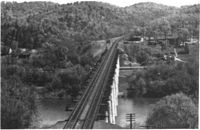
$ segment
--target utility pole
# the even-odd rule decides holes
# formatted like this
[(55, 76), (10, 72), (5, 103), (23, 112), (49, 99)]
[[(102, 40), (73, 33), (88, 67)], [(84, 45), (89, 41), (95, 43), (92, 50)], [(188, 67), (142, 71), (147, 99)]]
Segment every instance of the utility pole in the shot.
[[(126, 119), (129, 123), (130, 121), (130, 129), (133, 129), (133, 125), (132, 127), (134, 121), (135, 124), (135, 121), (135, 113), (128, 113), (130, 114), (126, 114)], [(135, 126), (134, 124), (134, 129), (135, 127)]]

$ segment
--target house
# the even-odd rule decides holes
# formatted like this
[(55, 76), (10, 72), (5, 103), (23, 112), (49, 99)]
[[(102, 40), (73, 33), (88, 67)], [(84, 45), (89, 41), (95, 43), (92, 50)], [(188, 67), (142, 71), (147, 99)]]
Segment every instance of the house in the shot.
[(157, 37), (157, 40), (162, 42), (166, 40), (168, 40), (166, 42), (172, 45), (175, 45), (178, 41), (178, 36), (174, 35), (175, 36), (167, 36), (166, 38), (163, 36), (161, 36)]
[(148, 43), (148, 45), (157, 45), (158, 41), (157, 43), (155, 40), (149, 40)]
[(198, 39), (191, 38), (191, 39), (183, 43), (185, 44), (183, 45), (188, 44), (190, 45), (198, 43)]
[(127, 41), (124, 41), (124, 44), (135, 43), (140, 43), (144, 42), (144, 38), (140, 36), (134, 36), (130, 37)]
[(20, 52), (18, 56), (20, 58), (21, 58), (25, 59), (30, 57), (31, 53), (30, 51), (26, 50), (21, 52)]
[(38, 51), (35, 49), (31, 49), (31, 50), (24, 48), (20, 48), (20, 50), (18, 56), (20, 58), (24, 59), (28, 58), (32, 55), (37, 53)]

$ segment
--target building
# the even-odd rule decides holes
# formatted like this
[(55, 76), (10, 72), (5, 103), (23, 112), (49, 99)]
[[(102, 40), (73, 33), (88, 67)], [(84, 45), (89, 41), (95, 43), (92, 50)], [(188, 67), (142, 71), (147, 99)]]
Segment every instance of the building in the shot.
[(124, 44), (136, 43), (140, 43), (144, 42), (144, 38), (140, 36), (134, 36), (130, 37), (127, 41), (124, 41)]

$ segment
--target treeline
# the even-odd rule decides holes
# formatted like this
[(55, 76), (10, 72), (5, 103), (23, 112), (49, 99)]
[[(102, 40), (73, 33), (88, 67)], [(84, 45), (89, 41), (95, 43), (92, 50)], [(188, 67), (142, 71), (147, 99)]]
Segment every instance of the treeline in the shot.
[(131, 13), (133, 19), (131, 20), (134, 21), (135, 25), (139, 27), (144, 28), (147, 24), (148, 26), (149, 22), (157, 19), (162, 17), (166, 17), (167, 16), (175, 13), (178, 12), (179, 8), (169, 6), (161, 5), (163, 4), (158, 4), (150, 2), (145, 2), (141, 3), (135, 4), (134, 5), (123, 8), (128, 12)]
[(173, 94), (181, 91), (182, 92), (190, 96), (196, 101), (198, 100), (198, 70), (198, 63), (193, 61), (185, 64), (178, 64), (177, 66), (166, 64), (162, 64), (154, 66), (151, 67), (146, 69), (147, 70), (137, 72), (137, 74), (129, 78), (130, 82), (129, 83), (130, 87), (134, 89), (135, 93), (135, 96), (154, 97), (164, 97), (164, 96)]
[[(90, 74), (92, 66), (96, 61), (89, 52), (83, 54), (82, 48), (77, 55), (70, 53), (70, 55), (68, 50), (62, 47), (56, 46), (47, 46), (40, 48), (37, 53), (33, 54), (28, 58), (18, 58), (19, 56), (14, 53), (10, 55), (2, 57), (1, 72), (1, 82), (2, 94), (1, 98), (2, 100), (1, 109), (2, 113), (1, 116), (2, 118), (1, 123), (2, 128), (28, 128), (31, 123), (33, 115), (36, 111), (35, 106), (35, 98), (39, 93), (39, 97), (56, 98), (60, 98), (68, 96), (75, 98), (83, 88), (85, 84), (84, 84)], [(35, 91), (41, 88), (42, 86), (42, 91)], [(31, 105), (33, 107), (28, 107)]]
[[(147, 38), (154, 37), (155, 39), (160, 38), (165, 38), (169, 36), (176, 37), (178, 37), (179, 42), (183, 42), (192, 37), (194, 37), (198, 38), (199, 36), (199, 17), (200, 9), (199, 11), (200, 6), (199, 4), (190, 6), (184, 6), (180, 8), (178, 8), (166, 6), (150, 3), (141, 3), (125, 8), (130, 12), (134, 12), (133, 16), (134, 15), (136, 15), (134, 18), (139, 21), (137, 25), (134, 26), (134, 30), (131, 31), (132, 35), (146, 36)], [(142, 13), (139, 15), (136, 13), (137, 12)]]
[(193, 36), (198, 36), (199, 16), (199, 5), (189, 6), (178, 8), (151, 3), (141, 3), (125, 8), (121, 8), (104, 3), (94, 2), (77, 2), (70, 4), (61, 5), (48, 2), (41, 2), (19, 3), (1, 2), (2, 10), (1, 14), (2, 20), (1, 24), (2, 32), (2, 42), (9, 46), (12, 41), (17, 41), (20, 47), (33, 48), (41, 47), (41, 44), (46, 41), (51, 42), (62, 43), (70, 39), (80, 42), (86, 41), (86, 39), (91, 40), (107, 38), (121, 35), (128, 32), (132, 32), (140, 35), (144, 35), (150, 37), (157, 37), (161, 35), (182, 35), (182, 39)]
[(62, 43), (71, 39), (75, 40), (75, 42), (86, 42), (87, 40), (91, 40), (102, 39), (112, 37), (123, 34), (125, 31), (126, 20), (123, 18), (128, 16), (121, 17), (117, 13), (123, 13), (120, 9), (109, 6), (104, 6), (104, 4), (99, 4), (96, 2), (85, 2), (63, 5), (58, 5), (56, 4), (43, 2), (43, 3), (38, 2), (24, 3), (8, 3), (10, 2), (2, 3), (2, 14), (1, 12), (2, 20), (1, 26), (2, 28), (2, 42), (9, 46), (10, 42), (14, 40), (18, 42), (20, 47), (29, 48), (36, 48), (40, 47), (46, 41), (59, 43), (60, 40)]
[(164, 53), (164, 52), (158, 49), (159, 48), (150, 47), (146, 45), (130, 44), (128, 46), (128, 44), (124, 46), (124, 48), (125, 52), (129, 55), (128, 56), (129, 61), (136, 62), (143, 66), (159, 64), (160, 64), (165, 62), (161, 59)]

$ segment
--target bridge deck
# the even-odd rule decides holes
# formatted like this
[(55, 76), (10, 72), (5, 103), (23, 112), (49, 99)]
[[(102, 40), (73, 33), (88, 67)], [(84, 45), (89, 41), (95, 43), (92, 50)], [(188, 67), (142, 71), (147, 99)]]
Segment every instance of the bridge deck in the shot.
[(134, 66), (130, 67), (128, 66), (124, 66), (119, 68), (121, 69), (119, 70), (126, 70), (139, 69), (144, 69), (146, 67), (142, 66)]
[(81, 99), (80, 100), (71, 114), (69, 118), (69, 120), (64, 127), (64, 129), (72, 129), (74, 128), (79, 129), (83, 128), (87, 129), (88, 128), (92, 128), (94, 122), (98, 113), (98, 111), (102, 96), (105, 88), (107, 84), (107, 82), (109, 78), (109, 74), (112, 68), (114, 62), (117, 55), (117, 45), (121, 38), (120, 38), (113, 42), (113, 43), (112, 47), (108, 50), (101, 63), (100, 66), (93, 77), (93, 78), (88, 86), (84, 92)]

